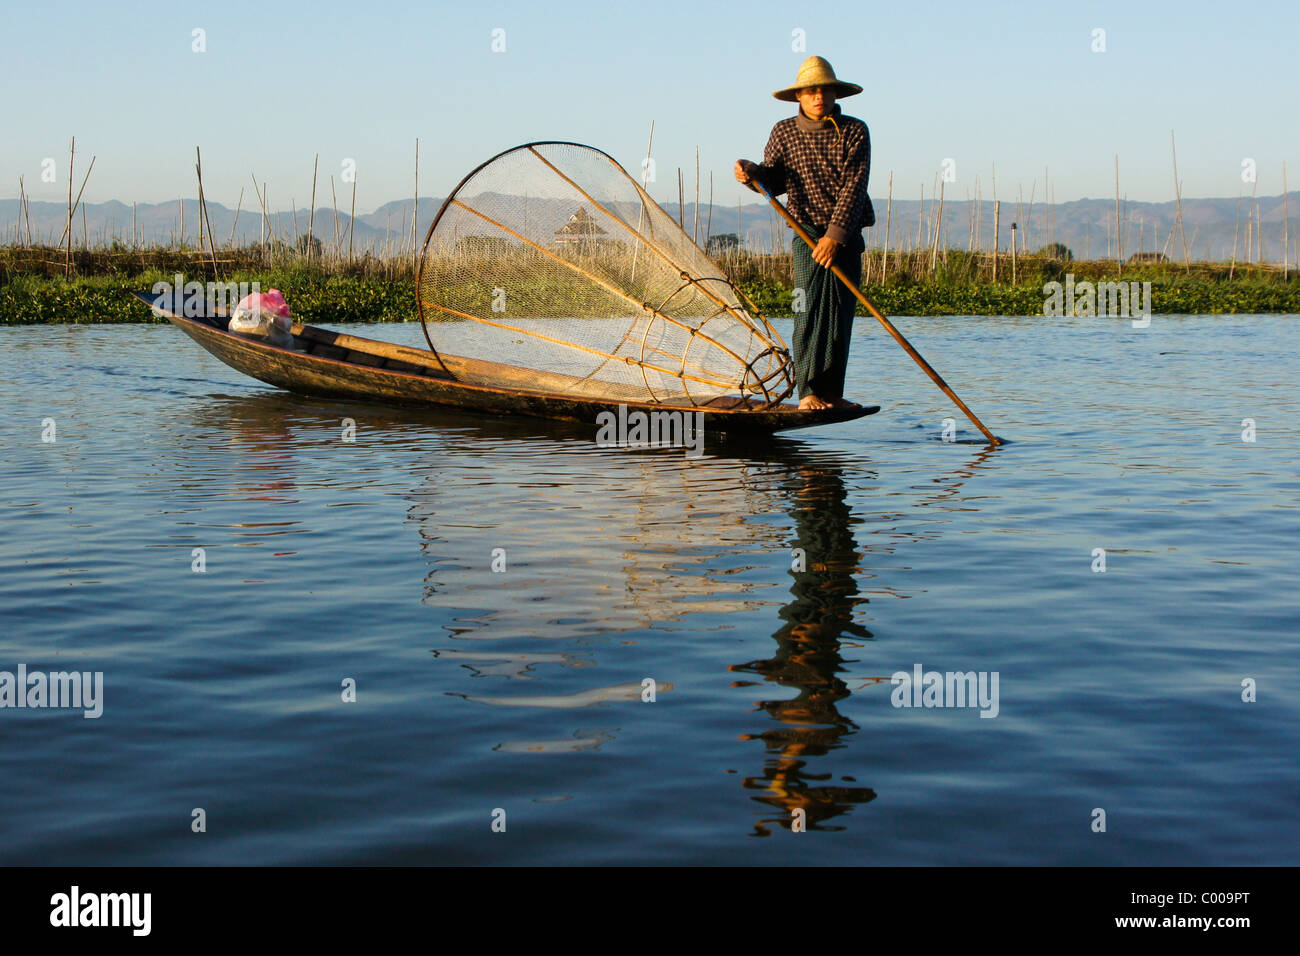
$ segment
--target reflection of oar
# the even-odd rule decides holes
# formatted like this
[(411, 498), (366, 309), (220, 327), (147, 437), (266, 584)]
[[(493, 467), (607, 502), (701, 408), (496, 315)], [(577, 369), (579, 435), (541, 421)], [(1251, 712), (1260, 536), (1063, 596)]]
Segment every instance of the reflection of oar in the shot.
[[(832, 264), (831, 270), (853, 293), (859, 300), (927, 374), (967, 416), (994, 446), (1002, 444), (953, 391), (943, 379), (913, 347), (886, 317), (882, 315), (838, 266)], [(812, 249), (816, 245), (799, 224), (757, 179), (751, 177), (749, 181), (757, 187), (801, 239)]]

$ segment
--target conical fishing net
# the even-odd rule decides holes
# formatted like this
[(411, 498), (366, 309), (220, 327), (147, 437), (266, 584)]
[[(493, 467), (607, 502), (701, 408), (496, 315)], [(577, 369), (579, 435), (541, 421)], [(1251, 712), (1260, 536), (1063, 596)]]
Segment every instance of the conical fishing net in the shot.
[(417, 276), (418, 304), (427, 339), (449, 373), (471, 383), (597, 399), (689, 405), (774, 404), (790, 394), (793, 376), (788, 353), (778, 332), (738, 292), (680, 226), (607, 153), (579, 144), (548, 142), (520, 146), (495, 157), (469, 175), (443, 204), (426, 237)]

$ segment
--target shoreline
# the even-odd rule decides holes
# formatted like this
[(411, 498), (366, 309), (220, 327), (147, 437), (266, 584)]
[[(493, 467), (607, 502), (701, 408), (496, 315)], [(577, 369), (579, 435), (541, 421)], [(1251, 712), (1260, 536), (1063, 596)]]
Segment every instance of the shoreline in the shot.
[[(1300, 314), (1300, 279), (1278, 268), (1253, 264), (1141, 262), (1120, 266), (1110, 261), (1020, 256), (1016, 284), (1004, 281), (1011, 267), (1009, 254), (995, 260), (1003, 278), (993, 281), (994, 256), (951, 251), (946, 254), (890, 254), (888, 260), (876, 249), (864, 254), (864, 293), (884, 315), (1057, 317), (1049, 298), (1054, 282), (1073, 288), (1084, 283), (1138, 283), (1149, 296), (1150, 315)], [(187, 282), (214, 280), (213, 253), (170, 249), (130, 251), (74, 250), (70, 260), (64, 260), (64, 250), (0, 248), (0, 325), (91, 324), (147, 324), (159, 321), (131, 293), (150, 289), (156, 282), (173, 282), (179, 272)], [(216, 256), (221, 282), (258, 282), (263, 290), (279, 288), (297, 319), (313, 324), (418, 321), (414, 305), (414, 264), (411, 259), (308, 262), (293, 254), (253, 250), (222, 250)], [(793, 292), (789, 254), (766, 255), (745, 253), (720, 256), (718, 263), (763, 315), (773, 318), (792, 318)], [(493, 264), (485, 259), (482, 272), (489, 275)], [(466, 296), (483, 293), (476, 282)], [(869, 314), (859, 305), (857, 316)]]

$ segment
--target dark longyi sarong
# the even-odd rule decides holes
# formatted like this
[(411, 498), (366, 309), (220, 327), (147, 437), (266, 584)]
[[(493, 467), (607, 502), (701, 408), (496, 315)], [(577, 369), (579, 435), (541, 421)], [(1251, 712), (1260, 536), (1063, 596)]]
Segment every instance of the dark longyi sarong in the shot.
[[(843, 395), (852, 326), (857, 300), (851, 291), (828, 269), (813, 261), (811, 248), (796, 236), (793, 241), (793, 274), (796, 306), (803, 304), (803, 311), (795, 311), (792, 350), (799, 398), (813, 394), (825, 400), (841, 399)], [(835, 262), (856, 287), (861, 283), (864, 241), (860, 233), (839, 249)], [(825, 230), (805, 223), (801, 226), (814, 241), (820, 239)], [(799, 300), (799, 289), (803, 291), (802, 304)]]

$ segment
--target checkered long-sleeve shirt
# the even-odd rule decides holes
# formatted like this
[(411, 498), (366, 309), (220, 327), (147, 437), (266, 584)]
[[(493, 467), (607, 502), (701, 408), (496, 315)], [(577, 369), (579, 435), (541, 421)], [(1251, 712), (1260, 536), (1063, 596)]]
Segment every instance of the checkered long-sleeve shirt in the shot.
[(875, 222), (874, 210), (867, 191), (870, 168), (870, 141), (868, 127), (858, 118), (842, 115), (837, 103), (830, 117), (816, 122), (800, 112), (794, 117), (778, 122), (771, 132), (762, 164), (749, 164), (747, 171), (774, 195), (788, 194), (787, 210), (799, 221), (825, 229), (825, 235), (843, 244)]

